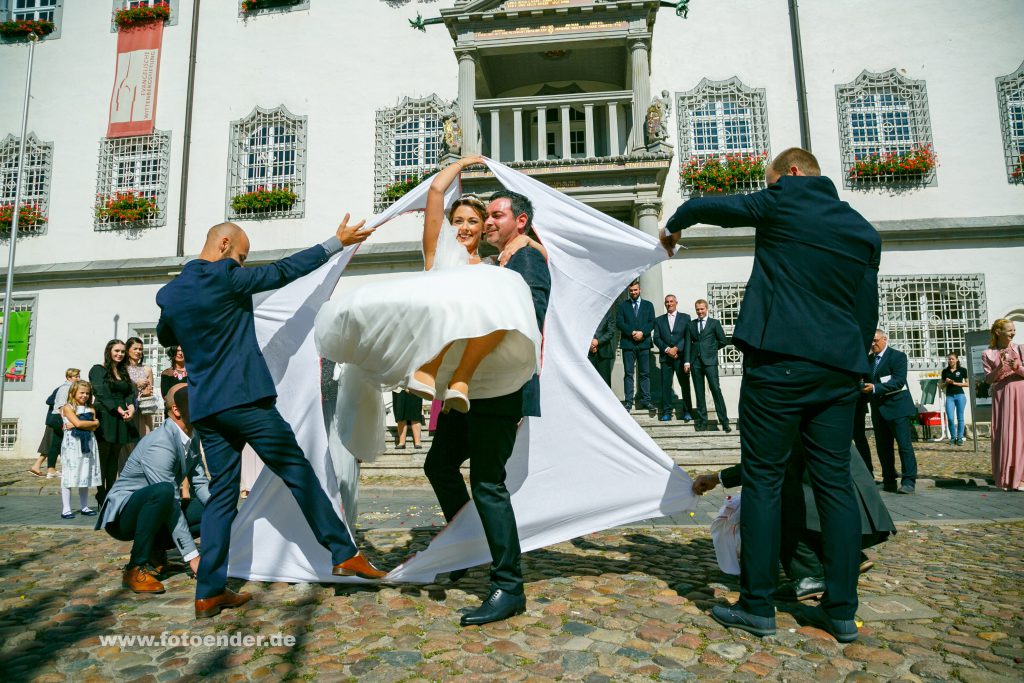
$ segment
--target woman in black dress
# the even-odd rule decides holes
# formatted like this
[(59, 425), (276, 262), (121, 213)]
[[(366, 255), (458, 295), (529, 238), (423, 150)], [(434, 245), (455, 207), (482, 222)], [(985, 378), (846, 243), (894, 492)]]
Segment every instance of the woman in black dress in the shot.
[(393, 401), (392, 405), (395, 417), (397, 429), (396, 448), (404, 450), (406, 443), (406, 437), (410, 424), (414, 448), (421, 449), (421, 425), (423, 421), (422, 407), (423, 399), (406, 391), (401, 392), (392, 392)]
[(100, 425), (96, 433), (98, 443), (102, 484), (97, 490), (97, 501), (101, 506), (107, 493), (113, 485), (118, 473), (118, 456), (125, 446), (138, 440), (138, 434), (133, 422), (137, 407), (135, 403), (135, 388), (127, 372), (126, 349), (124, 342), (114, 339), (107, 343), (104, 353), (104, 363), (92, 366), (88, 375), (94, 391), (96, 412)]
[(185, 366), (185, 358), (183, 350), (180, 346), (168, 346), (166, 350), (167, 355), (171, 361), (171, 366), (163, 371), (160, 378), (161, 388), (161, 397), (165, 397), (171, 388), (180, 383), (186, 382), (187, 372)]

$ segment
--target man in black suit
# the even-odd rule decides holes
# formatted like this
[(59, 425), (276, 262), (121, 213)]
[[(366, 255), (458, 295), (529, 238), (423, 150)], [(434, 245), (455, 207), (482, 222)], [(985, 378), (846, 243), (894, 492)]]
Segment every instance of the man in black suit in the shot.
[[(871, 382), (865, 383), (862, 392), (870, 398), (877, 453), (883, 476), (883, 491), (910, 494), (915, 492), (917, 473), (917, 464), (910, 433), (910, 419), (918, 413), (907, 385), (908, 360), (906, 354), (888, 346), (888, 336), (881, 330), (876, 330), (871, 343), (871, 355), (869, 359)], [(894, 438), (898, 447), (902, 479), (898, 489), (896, 483), (895, 456), (893, 446)]]
[(614, 307), (608, 310), (595, 332), (589, 348), (588, 358), (607, 385), (611, 387), (611, 377), (615, 354), (615, 337), (616, 333), (615, 320), (615, 311)]
[(692, 420), (692, 405), (690, 397), (688, 374), (689, 341), (688, 326), (690, 319), (689, 315), (677, 312), (677, 298), (670, 293), (665, 299), (666, 313), (656, 318), (653, 336), (654, 345), (659, 349), (659, 357), (661, 389), (660, 421), (670, 421), (672, 416), (673, 377), (678, 378), (683, 404), (683, 411), (682, 419), (687, 422)]
[(616, 317), (616, 325), (621, 335), (620, 340), (624, 369), (624, 406), (631, 411), (634, 400), (634, 374), (638, 369), (639, 379), (639, 393), (637, 397), (640, 407), (645, 410), (651, 410), (650, 379), (650, 354), (655, 315), (653, 304), (649, 301), (640, 298), (641, 290), (639, 282), (635, 281), (628, 286), (628, 298), (619, 304)]
[(684, 203), (668, 222), (663, 243), (672, 254), (681, 229), (701, 222), (728, 227), (752, 226), (756, 229), (754, 263), (733, 337), (745, 355), (740, 404), (742, 418), (741, 459), (744, 510), (754, 514), (741, 514), (741, 596), (736, 607), (714, 607), (712, 617), (720, 623), (762, 636), (775, 634), (774, 601), (781, 540), (781, 491), (790, 454), (797, 439), (803, 444), (822, 529), (822, 560), (826, 589), (819, 607), (804, 617), (843, 642), (856, 641), (857, 580), (861, 540), (860, 515), (850, 473), (851, 439), (860, 377), (869, 371), (865, 350), (877, 320), (877, 275), (882, 243), (873, 226), (841, 199), (831, 181), (821, 176), (816, 158), (805, 150), (794, 148), (782, 152), (766, 169), (767, 189), (747, 195), (697, 198)]
[[(490, 593), (479, 608), (461, 618), (461, 625), (477, 625), (505, 619), (525, 611), (525, 598), (520, 560), (520, 546), (516, 521), (505, 479), (505, 465), (512, 453), (520, 420), (525, 416), (540, 416), (539, 380), (536, 375), (515, 393), (488, 399), (473, 399), (468, 413), (452, 411), (441, 415), (424, 467), (446, 519), (450, 521), (470, 499), (459, 467), (468, 459), (473, 502), (479, 514), (491, 554)], [(499, 265), (519, 273), (531, 289), (538, 328), (542, 330), (550, 291), (550, 274), (544, 256), (523, 237), (532, 222), (533, 208), (529, 199), (516, 193), (503, 190), (495, 193), (487, 207), (484, 235), (488, 242), (499, 249)], [(450, 576), (454, 580), (466, 573), (459, 569)]]
[(718, 370), (718, 351), (728, 344), (722, 325), (719, 321), (708, 316), (708, 302), (699, 298), (695, 303), (696, 318), (690, 321), (688, 326), (689, 354), (685, 369), (693, 378), (698, 416), (695, 427), (698, 432), (708, 428), (708, 419), (705, 389), (705, 381), (712, 394), (718, 421), (722, 426), (723, 432), (732, 432), (724, 399), (721, 392)]

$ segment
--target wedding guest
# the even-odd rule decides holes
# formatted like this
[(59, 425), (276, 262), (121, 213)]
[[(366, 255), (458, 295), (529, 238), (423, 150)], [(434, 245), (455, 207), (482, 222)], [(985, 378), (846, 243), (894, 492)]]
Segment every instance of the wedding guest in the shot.
[(615, 357), (616, 331), (615, 318), (615, 307), (609, 309), (596, 330), (589, 346), (588, 358), (606, 384), (611, 388), (611, 375)]
[(414, 448), (421, 449), (421, 426), (423, 422), (423, 414), (422, 409), (423, 399), (406, 391), (392, 392), (392, 406), (397, 427), (396, 448), (401, 449), (406, 448), (407, 432), (411, 431)]
[(61, 479), (62, 519), (71, 519), (76, 515), (71, 511), (70, 496), (72, 487), (77, 487), (79, 492), (79, 512), (85, 516), (93, 516), (97, 513), (88, 506), (88, 492), (90, 487), (99, 486), (101, 482), (100, 464), (95, 432), (100, 426), (93, 403), (93, 388), (90, 383), (78, 380), (71, 385), (67, 402), (61, 409), (63, 423), (72, 427), (63, 431), (61, 451), (63, 460)]
[(688, 322), (688, 339), (689, 355), (684, 365), (684, 370), (692, 377), (695, 393), (697, 415), (695, 427), (695, 431), (704, 431), (709, 429), (705, 389), (705, 382), (711, 392), (717, 418), (724, 432), (728, 433), (732, 431), (720, 385), (718, 361), (718, 352), (729, 344), (720, 321), (709, 316), (707, 300), (697, 299), (694, 306), (696, 317)]
[[(913, 494), (916, 488), (917, 470), (916, 456), (911, 438), (910, 419), (918, 414), (907, 384), (908, 359), (906, 354), (889, 346), (887, 334), (880, 329), (875, 331), (870, 348), (869, 364), (872, 369), (869, 382), (863, 383), (861, 394), (869, 396), (875, 435), (876, 450), (882, 471), (884, 491), (903, 494)], [(898, 487), (893, 444), (895, 440), (899, 455), (901, 480)]]
[(653, 337), (654, 345), (659, 349), (660, 381), (661, 392), (660, 421), (670, 421), (672, 417), (673, 377), (678, 378), (683, 405), (682, 419), (686, 422), (692, 421), (692, 406), (689, 388), (689, 366), (687, 360), (690, 356), (688, 327), (691, 316), (677, 311), (677, 298), (670, 293), (665, 298), (666, 313), (656, 318)]
[(161, 396), (165, 397), (171, 388), (177, 384), (185, 382), (188, 374), (185, 364), (185, 356), (182, 347), (177, 345), (171, 345), (166, 348), (166, 353), (171, 362), (171, 366), (161, 373)]
[[(965, 430), (964, 414), (966, 403), (966, 395), (963, 389), (968, 386), (967, 371), (959, 362), (957, 354), (951, 352), (947, 359), (947, 367), (942, 370), (940, 384), (945, 393), (945, 409), (950, 436), (949, 445), (963, 445)], [(954, 427), (954, 415), (956, 420)]]
[(991, 327), (989, 348), (983, 353), (982, 359), (985, 381), (991, 385), (992, 408), (991, 439), (992, 468), (996, 486), (1006, 490), (1021, 491), (1024, 474), (1024, 350), (1021, 345), (1013, 343), (1015, 332), (1015, 323), (1008, 319), (1002, 318), (995, 321)]
[(641, 410), (652, 410), (650, 387), (650, 360), (655, 319), (655, 309), (650, 301), (641, 299), (641, 286), (637, 280), (628, 286), (628, 298), (619, 304), (616, 316), (616, 325), (620, 333), (620, 341), (624, 370), (624, 407), (628, 410), (632, 409), (634, 401), (634, 374), (638, 375), (637, 399)]
[(80, 378), (80, 370), (76, 368), (67, 368), (65, 375), (65, 382), (55, 388), (46, 402), (48, 408), (45, 420), (46, 430), (39, 447), (37, 460), (28, 471), (39, 478), (44, 476), (39, 469), (45, 460), (47, 464), (47, 479), (57, 478), (56, 462), (59, 455), (62, 441), (63, 422), (61, 416), (61, 409), (67, 402), (69, 391), (72, 383)]
[(154, 391), (153, 372), (152, 368), (143, 363), (144, 351), (143, 341), (138, 337), (131, 337), (126, 342), (128, 362), (127, 368), (129, 377), (136, 389), (136, 398), (137, 410), (134, 423), (140, 438), (152, 431), (154, 424), (154, 418), (158, 410), (158, 401)]
[(136, 411), (135, 398), (135, 389), (127, 373), (126, 348), (124, 342), (114, 338), (105, 346), (103, 363), (95, 365), (89, 371), (89, 380), (92, 385), (95, 398), (95, 405), (99, 426), (97, 435), (102, 483), (97, 493), (97, 500), (101, 505), (117, 477), (119, 455), (125, 446), (137, 440), (138, 436), (133, 422)]

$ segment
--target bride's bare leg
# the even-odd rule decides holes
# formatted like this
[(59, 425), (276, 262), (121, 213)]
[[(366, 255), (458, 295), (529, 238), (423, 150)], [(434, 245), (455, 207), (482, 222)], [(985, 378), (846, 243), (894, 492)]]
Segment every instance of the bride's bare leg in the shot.
[(453, 374), (448, 387), (462, 393), (468, 397), (469, 384), (481, 361), (498, 346), (506, 334), (507, 330), (498, 330), (484, 336), (467, 340), (466, 346), (461, 359)]
[(435, 384), (435, 378), (446, 355), (452, 344), (450, 343), (444, 347), (436, 357), (413, 372), (412, 377), (418, 381), (433, 387)]

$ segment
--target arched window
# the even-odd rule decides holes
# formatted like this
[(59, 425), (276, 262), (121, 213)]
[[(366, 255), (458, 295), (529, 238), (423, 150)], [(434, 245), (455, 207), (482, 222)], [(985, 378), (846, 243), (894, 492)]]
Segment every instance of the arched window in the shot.
[(256, 107), (250, 115), (231, 124), (231, 133), (227, 201), (227, 217), (254, 219), (301, 218), (304, 214), (306, 138), (306, 117), (292, 115), (283, 105), (271, 110)]
[(437, 168), (443, 131), (441, 120), (448, 104), (433, 94), (425, 98), (417, 99), (406, 97), (395, 107), (380, 109), (376, 111), (376, 137), (374, 185), (375, 211), (381, 211), (397, 199), (389, 189), (414, 177), (421, 178)]
[(996, 79), (998, 101), (1005, 153), (1008, 181), (1012, 183), (1024, 183), (1024, 61), (1014, 73)]

